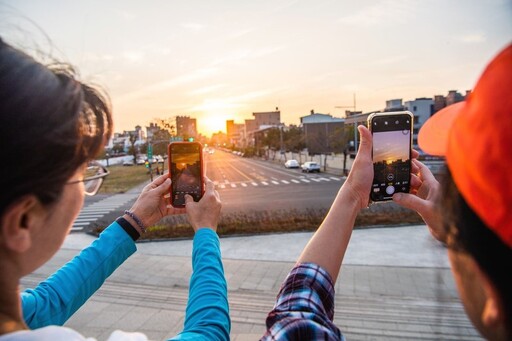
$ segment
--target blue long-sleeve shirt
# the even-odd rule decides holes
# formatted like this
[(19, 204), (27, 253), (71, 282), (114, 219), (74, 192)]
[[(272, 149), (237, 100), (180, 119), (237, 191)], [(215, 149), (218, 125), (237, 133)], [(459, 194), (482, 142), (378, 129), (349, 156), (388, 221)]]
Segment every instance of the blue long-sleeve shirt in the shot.
[[(100, 237), (46, 280), (38, 285), (35, 289), (28, 289), (20, 295), (24, 319), (31, 329), (41, 328), (52, 325), (61, 325), (81, 307), (103, 283), (108, 276), (131, 255), (136, 251), (135, 243), (121, 227), (118, 223), (114, 222), (101, 233)], [(219, 240), (217, 235), (212, 229), (204, 228), (197, 231), (194, 238), (192, 261), (193, 271), (190, 283), (189, 299), (187, 304), (184, 330), (171, 340), (228, 340), (230, 329), (229, 309), (227, 298), (227, 288), (221, 258)]]

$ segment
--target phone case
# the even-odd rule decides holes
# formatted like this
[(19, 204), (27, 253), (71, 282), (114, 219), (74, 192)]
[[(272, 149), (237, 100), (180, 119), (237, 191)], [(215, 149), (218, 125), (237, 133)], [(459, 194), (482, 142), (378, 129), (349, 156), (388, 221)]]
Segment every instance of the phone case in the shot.
[[(204, 194), (204, 174), (203, 153), (203, 149), (202, 145), (198, 142), (173, 142), (168, 145), (168, 162), (169, 176), (172, 180), (175, 175), (173, 172), (174, 167), (172, 166), (173, 160), (172, 150), (176, 147), (185, 147), (196, 146), (198, 147), (199, 171), (199, 175), (191, 177), (193, 180), (197, 180), (199, 183), (200, 194), (194, 197), (193, 193), (186, 190), (181, 191), (177, 190), (179, 184), (176, 180), (171, 184), (170, 193), (170, 201), (172, 206), (178, 208), (185, 208), (185, 203), (183, 199), (185, 194), (189, 194), (193, 196), (195, 201), (199, 201)], [(188, 165), (187, 163), (186, 168), (183, 172), (184, 174), (189, 168), (193, 169), (194, 165)]]
[[(368, 127), (372, 133), (373, 139), (372, 155), (374, 171), (374, 176), (369, 201), (371, 203), (377, 203), (391, 201), (394, 193), (399, 192), (409, 192), (410, 188), (410, 179), (413, 127), (413, 114), (408, 111), (402, 111), (400, 112), (393, 112), (377, 113), (371, 114), (368, 118)], [(379, 148), (380, 145), (392, 146), (389, 149)], [(379, 126), (374, 125), (384, 121), (385, 125)], [(373, 155), (377, 149), (379, 155)], [(390, 117), (390, 122), (385, 119)], [(389, 133), (377, 135), (379, 133)]]

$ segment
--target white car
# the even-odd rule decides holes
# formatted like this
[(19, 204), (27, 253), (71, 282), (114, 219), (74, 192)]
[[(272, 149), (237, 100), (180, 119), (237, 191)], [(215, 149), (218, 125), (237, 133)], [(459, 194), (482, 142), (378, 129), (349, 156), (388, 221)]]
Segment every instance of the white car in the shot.
[(306, 173), (315, 172), (320, 172), (320, 166), (318, 163), (309, 161), (310, 162), (306, 162), (300, 167), (302, 168), (302, 172), (308, 172)]
[(289, 160), (287, 160), (284, 165), (287, 168), (299, 168), (300, 166), (299, 162), (297, 160), (291, 159)]

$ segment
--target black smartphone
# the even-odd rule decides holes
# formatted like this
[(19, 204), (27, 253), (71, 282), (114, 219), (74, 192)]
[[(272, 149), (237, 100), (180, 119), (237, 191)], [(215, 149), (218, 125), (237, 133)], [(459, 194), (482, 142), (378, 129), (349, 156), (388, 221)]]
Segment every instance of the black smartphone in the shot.
[(170, 197), (172, 206), (179, 208), (185, 207), (185, 195), (188, 194), (192, 196), (195, 201), (199, 201), (204, 193), (203, 153), (201, 144), (197, 142), (174, 142), (168, 145), (169, 174), (172, 181)]
[(377, 113), (368, 116), (368, 125), (373, 137), (373, 148), (372, 152), (374, 172), (374, 176), (370, 196), (370, 200), (374, 202), (379, 202), (391, 200), (394, 193), (401, 192), (409, 192), (410, 186), (413, 116), (411, 112), (407, 111), (401, 112)]

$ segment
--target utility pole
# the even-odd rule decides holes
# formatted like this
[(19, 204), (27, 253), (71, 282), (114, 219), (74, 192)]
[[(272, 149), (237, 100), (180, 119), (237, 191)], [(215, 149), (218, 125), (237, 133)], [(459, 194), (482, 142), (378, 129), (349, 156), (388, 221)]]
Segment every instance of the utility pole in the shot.
[[(353, 106), (335, 106), (335, 108), (352, 108), (354, 112), (355, 110), (356, 112), (356, 95), (354, 92), (353, 97)], [(357, 130), (357, 123), (354, 123), (354, 135), (355, 147), (356, 149), (358, 145)]]

